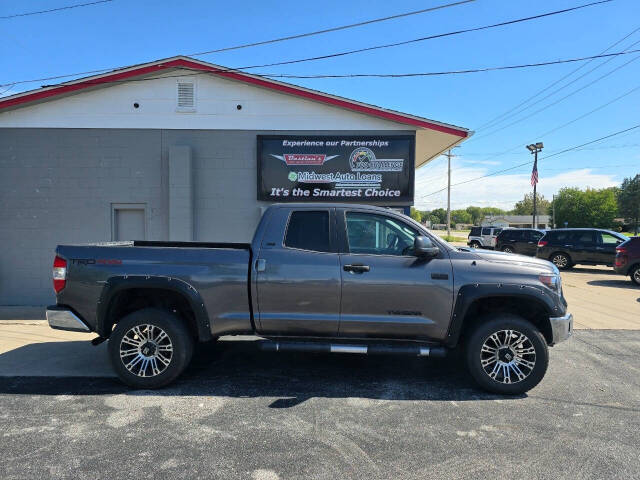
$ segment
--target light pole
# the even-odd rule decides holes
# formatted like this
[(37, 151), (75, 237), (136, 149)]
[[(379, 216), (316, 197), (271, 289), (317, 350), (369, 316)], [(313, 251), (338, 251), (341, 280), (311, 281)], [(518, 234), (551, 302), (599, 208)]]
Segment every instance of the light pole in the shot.
[(537, 205), (537, 187), (538, 179), (537, 158), (537, 153), (543, 149), (543, 142), (536, 142), (538, 143), (527, 145), (526, 148), (531, 152), (529, 153), (534, 154), (535, 158), (531, 176), (531, 184), (533, 187), (533, 212), (532, 227), (537, 229), (537, 224), (536, 217), (537, 213), (536, 209)]

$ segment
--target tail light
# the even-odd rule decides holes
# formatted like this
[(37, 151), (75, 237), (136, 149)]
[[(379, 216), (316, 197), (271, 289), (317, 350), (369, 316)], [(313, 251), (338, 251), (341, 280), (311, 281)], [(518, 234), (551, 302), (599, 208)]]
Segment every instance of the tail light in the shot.
[(620, 246), (616, 247), (616, 253), (621, 253), (626, 254), (627, 252), (627, 251), (626, 247), (622, 247)]
[(67, 264), (66, 260), (58, 256), (56, 256), (54, 260), (53, 267), (53, 287), (56, 293), (58, 293), (63, 290), (66, 284)]
[(545, 247), (547, 244), (548, 246), (548, 241), (544, 240), (540, 240), (537, 245), (538, 248)]

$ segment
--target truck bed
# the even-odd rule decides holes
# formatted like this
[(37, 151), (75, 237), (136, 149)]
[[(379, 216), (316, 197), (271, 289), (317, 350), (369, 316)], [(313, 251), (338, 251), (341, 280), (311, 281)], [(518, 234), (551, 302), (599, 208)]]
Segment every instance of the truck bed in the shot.
[(219, 335), (229, 331), (252, 331), (248, 280), (251, 255), (250, 245), (242, 243), (169, 242), (161, 241), (132, 241), (84, 245), (59, 245), (55, 253), (68, 261), (67, 285), (58, 295), (58, 304), (73, 306), (75, 310), (92, 329), (99, 329), (100, 316), (118, 284), (124, 280), (130, 286), (135, 283), (136, 288), (145, 289), (161, 288), (171, 285), (197, 297), (196, 303), (205, 309), (212, 335)]

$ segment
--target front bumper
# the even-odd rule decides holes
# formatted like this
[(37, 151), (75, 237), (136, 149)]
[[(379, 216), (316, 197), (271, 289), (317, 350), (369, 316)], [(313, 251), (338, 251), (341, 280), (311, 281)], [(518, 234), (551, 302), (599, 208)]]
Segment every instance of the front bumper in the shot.
[(563, 341), (567, 340), (572, 334), (573, 328), (573, 318), (572, 314), (567, 312), (564, 316), (560, 317), (550, 317), (550, 321), (552, 332), (552, 344), (556, 344)]
[(69, 331), (90, 332), (90, 330), (84, 322), (75, 314), (67, 308), (55, 305), (47, 307), (46, 313), (46, 317), (50, 327), (54, 329)]

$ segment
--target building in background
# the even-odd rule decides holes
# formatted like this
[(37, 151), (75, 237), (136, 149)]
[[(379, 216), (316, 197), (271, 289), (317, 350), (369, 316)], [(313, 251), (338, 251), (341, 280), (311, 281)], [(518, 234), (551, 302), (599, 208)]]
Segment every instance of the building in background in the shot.
[(405, 210), (413, 204), (414, 170), (469, 137), (469, 130), (241, 72), (185, 57), (174, 57), (26, 92), (0, 99), (0, 284), (0, 305), (43, 305), (53, 300), (50, 271), (56, 244), (138, 239), (159, 240), (235, 241), (248, 242), (264, 208), (273, 201), (353, 201), (391, 206)]
[[(518, 228), (532, 228), (532, 215), (499, 215), (497, 216), (485, 216), (481, 223), (481, 226), (493, 226), (505, 228), (509, 227)], [(550, 228), (549, 224), (550, 220), (550, 215), (537, 215), (537, 229), (543, 229)]]

